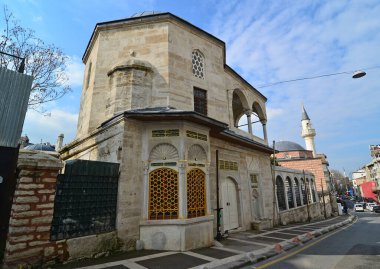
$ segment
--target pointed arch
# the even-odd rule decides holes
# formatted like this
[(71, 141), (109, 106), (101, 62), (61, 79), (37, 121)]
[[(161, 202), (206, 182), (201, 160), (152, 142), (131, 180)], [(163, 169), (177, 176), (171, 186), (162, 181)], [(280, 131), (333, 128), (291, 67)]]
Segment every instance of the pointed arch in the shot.
[(233, 93), (232, 94), (232, 106), (233, 118), (234, 126), (238, 126), (238, 123), (240, 119), (250, 108), (246, 97), (243, 92), (239, 89), (234, 89)]
[(281, 176), (277, 176), (276, 179), (276, 190), (278, 205), (280, 211), (285, 210), (287, 209), (285, 197), (285, 188), (283, 180)]
[(261, 122), (264, 121), (266, 122), (267, 118), (266, 120), (266, 114), (265, 116), (264, 110), (259, 103), (255, 101), (254, 103), (253, 101), (252, 108), (252, 112), (255, 113)]

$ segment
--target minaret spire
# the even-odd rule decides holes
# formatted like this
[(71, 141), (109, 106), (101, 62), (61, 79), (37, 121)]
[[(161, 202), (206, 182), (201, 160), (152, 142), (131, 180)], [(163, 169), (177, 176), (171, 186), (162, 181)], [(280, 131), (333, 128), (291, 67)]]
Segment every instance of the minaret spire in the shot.
[(313, 152), (313, 156), (316, 157), (316, 152), (314, 138), (316, 135), (316, 131), (312, 127), (311, 121), (306, 111), (304, 106), (302, 106), (302, 117), (301, 122), (302, 126), (302, 130), (301, 134), (304, 139), (305, 139), (306, 149), (309, 150)]

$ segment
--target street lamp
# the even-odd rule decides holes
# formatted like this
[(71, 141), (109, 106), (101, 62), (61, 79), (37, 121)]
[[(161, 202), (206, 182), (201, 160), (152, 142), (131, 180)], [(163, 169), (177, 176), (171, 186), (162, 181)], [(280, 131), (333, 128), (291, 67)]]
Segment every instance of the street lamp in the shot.
[[(275, 82), (257, 86), (257, 88), (263, 88), (273, 86), (279, 84), (287, 83), (292, 82), (304, 80), (308, 80), (325, 77), (340, 75), (345, 74), (352, 74), (352, 77), (353, 79), (360, 78), (366, 75), (366, 72), (362, 70), (358, 70), (354, 71), (348, 71), (321, 75), (309, 77), (298, 78), (289, 80)], [(380, 66), (374, 66), (376, 67), (365, 68), (365, 70), (380, 68)]]

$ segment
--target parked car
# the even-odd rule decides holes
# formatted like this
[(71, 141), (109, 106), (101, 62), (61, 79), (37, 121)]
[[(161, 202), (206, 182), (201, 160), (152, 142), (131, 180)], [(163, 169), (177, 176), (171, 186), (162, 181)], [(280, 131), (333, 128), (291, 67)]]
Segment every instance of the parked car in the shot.
[(378, 205), (374, 206), (373, 205), (372, 210), (373, 212), (380, 213), (380, 206)]
[(375, 203), (367, 203), (367, 208), (369, 211), (373, 211), (372, 208), (372, 207), (378, 205)]
[(362, 204), (355, 204), (354, 207), (355, 212), (364, 212), (364, 209)]

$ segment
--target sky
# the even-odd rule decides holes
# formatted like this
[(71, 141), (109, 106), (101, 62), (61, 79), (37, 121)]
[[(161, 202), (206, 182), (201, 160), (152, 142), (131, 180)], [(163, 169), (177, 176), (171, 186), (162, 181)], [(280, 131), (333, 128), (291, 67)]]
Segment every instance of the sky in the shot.
[[(68, 70), (72, 91), (62, 99), (45, 105), (43, 113), (28, 109), (23, 131), (33, 143), (44, 142), (55, 143), (58, 134), (65, 133), (64, 143), (70, 143), (75, 137), (79, 108), (84, 66), (81, 59), (96, 23), (125, 18), (142, 11), (154, 11), (171, 12), (226, 42), (226, 62), (267, 97), (268, 131), (269, 141), (289, 140), (305, 146), (301, 133), (301, 110), (304, 105), (317, 133), (315, 140), (317, 152), (327, 155), (331, 169), (344, 170), (348, 175), (370, 161), (369, 144), (380, 144), (380, 90), (379, 86), (380, 70), (380, 0), (333, 0), (329, 1), (309, 0), (242, 0), (238, 1), (226, 0), (181, 1), (177, 0), (150, 0), (146, 1), (126, 0), (0, 0), (1, 6), (6, 5), (14, 14), (22, 26), (33, 29), (38, 37), (61, 48), (70, 59)], [(269, 84), (294, 79), (354, 71), (358, 69), (366, 71), (367, 75), (360, 79), (352, 79), (350, 74), (345, 74), (278, 84), (264, 87)]]

